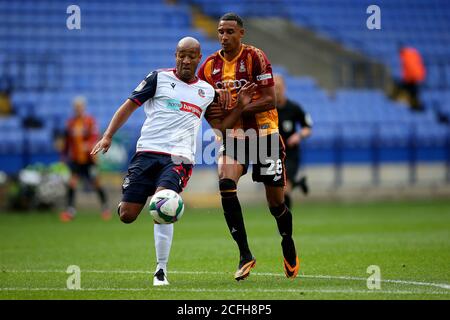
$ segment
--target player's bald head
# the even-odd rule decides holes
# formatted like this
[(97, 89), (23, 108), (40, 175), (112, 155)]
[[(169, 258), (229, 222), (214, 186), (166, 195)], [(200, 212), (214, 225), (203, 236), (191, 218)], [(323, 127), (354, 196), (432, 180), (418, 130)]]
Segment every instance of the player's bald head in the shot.
[(195, 50), (199, 52), (200, 52), (201, 48), (200, 46), (200, 42), (196, 39), (192, 37), (183, 37), (178, 43), (176, 49), (177, 52), (187, 50)]
[(192, 37), (184, 37), (178, 42), (175, 54), (176, 62), (176, 72), (178, 77), (182, 80), (186, 82), (192, 81), (196, 77), (195, 73), (197, 67), (200, 62), (202, 56), (201, 53), (200, 44), (198, 40)]

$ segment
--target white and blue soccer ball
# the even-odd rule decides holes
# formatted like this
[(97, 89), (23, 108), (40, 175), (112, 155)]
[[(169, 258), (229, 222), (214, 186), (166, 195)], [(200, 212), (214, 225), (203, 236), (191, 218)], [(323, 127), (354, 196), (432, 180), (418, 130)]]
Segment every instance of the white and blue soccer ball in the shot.
[(169, 224), (173, 223), (177, 221), (182, 217), (184, 210), (184, 204), (183, 200), (179, 194), (172, 190), (164, 189), (154, 194), (150, 202), (149, 206), (149, 210), (151, 215), (155, 221), (161, 224)]

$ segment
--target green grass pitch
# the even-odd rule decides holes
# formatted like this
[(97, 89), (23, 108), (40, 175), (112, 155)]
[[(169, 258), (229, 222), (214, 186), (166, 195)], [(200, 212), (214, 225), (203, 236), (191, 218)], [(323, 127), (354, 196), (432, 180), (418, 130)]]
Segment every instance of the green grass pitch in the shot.
[[(283, 275), (280, 241), (275, 222), (267, 208), (243, 205), (250, 246), (257, 260), (256, 267), (246, 281), (237, 282), (232, 278), (238, 262), (237, 247), (228, 232), (221, 209), (187, 208), (182, 219), (176, 223), (169, 268), (170, 286), (154, 288), (151, 281), (155, 265), (152, 220), (146, 211), (133, 224), (125, 225), (115, 215), (113, 220), (105, 222), (92, 212), (81, 212), (74, 222), (61, 224), (55, 212), (11, 213), (0, 214), (0, 299), (224, 299), (446, 299), (450, 299), (450, 201), (423, 201), (364, 204), (296, 204), (294, 211), (294, 235), (301, 261), (300, 275), (293, 281)], [(66, 286), (67, 277), (66, 269), (71, 264), (81, 268), (81, 290), (69, 290)], [(367, 289), (367, 268), (371, 265), (379, 266), (381, 277), (381, 289)]]

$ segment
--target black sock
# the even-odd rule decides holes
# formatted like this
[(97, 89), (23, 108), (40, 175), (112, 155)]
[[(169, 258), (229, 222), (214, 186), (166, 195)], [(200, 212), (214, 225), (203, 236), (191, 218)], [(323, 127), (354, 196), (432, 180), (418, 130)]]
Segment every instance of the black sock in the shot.
[(72, 208), (74, 207), (75, 197), (75, 190), (74, 188), (69, 186), (67, 190), (67, 204), (68, 208), (72, 207)]
[(293, 228), (292, 219), (292, 215), (288, 207), (283, 203), (280, 207), (271, 207), (270, 210), (273, 216), (275, 217), (280, 235), (282, 236), (282, 240), (281, 245), (282, 245), (283, 255), (291, 266), (295, 265), (297, 256), (294, 242), (292, 238), (292, 232)]
[(282, 237), (282, 242), (281, 242), (283, 253), (283, 255), (291, 266), (295, 266), (296, 262), (296, 256), (297, 258), (295, 247), (294, 241), (293, 241), (292, 237)]
[(221, 179), (219, 182), (222, 200), (222, 206), (224, 211), (224, 215), (230, 232), (233, 238), (237, 244), (239, 248), (241, 259), (251, 259), (252, 257), (248, 244), (246, 232), (241, 207), (237, 196), (236, 185), (233, 180), (229, 179)]
[(102, 206), (103, 208), (106, 207), (107, 199), (106, 194), (103, 189), (104, 188), (98, 187), (97, 190), (96, 190)]
[(290, 211), (292, 207), (291, 206), (291, 196), (287, 193), (285, 193), (284, 197), (286, 206), (287, 206)]
[(302, 191), (306, 196), (309, 192), (309, 188), (307, 183), (307, 179), (306, 176), (305, 176), (298, 180), (297, 184), (301, 189)]

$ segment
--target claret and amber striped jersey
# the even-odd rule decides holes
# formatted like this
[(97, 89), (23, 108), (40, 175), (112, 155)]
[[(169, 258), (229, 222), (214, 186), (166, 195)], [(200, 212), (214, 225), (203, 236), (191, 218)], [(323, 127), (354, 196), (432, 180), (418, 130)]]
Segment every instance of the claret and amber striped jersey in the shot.
[[(274, 86), (274, 83), (271, 64), (263, 51), (253, 46), (242, 44), (240, 52), (231, 62), (224, 58), (220, 50), (209, 56), (201, 66), (198, 72), (198, 77), (212, 85), (216, 89), (227, 89), (231, 91), (234, 105), (235, 106), (237, 94), (241, 87), (248, 82), (255, 82), (258, 86), (258, 91), (253, 95), (253, 100), (259, 99), (260, 95), (259, 89)], [(262, 112), (249, 116), (241, 117), (240, 121), (235, 125), (234, 129), (240, 129), (246, 130), (252, 128), (256, 130), (260, 136), (278, 132), (278, 115), (275, 106), (271, 110)], [(240, 135), (235, 131), (231, 135), (239, 137)]]
[(83, 164), (92, 163), (94, 160), (90, 153), (98, 138), (98, 130), (95, 119), (88, 115), (84, 115), (81, 117), (74, 117), (69, 119), (66, 125), (65, 140), (64, 153), (68, 156), (70, 160), (78, 164)]

